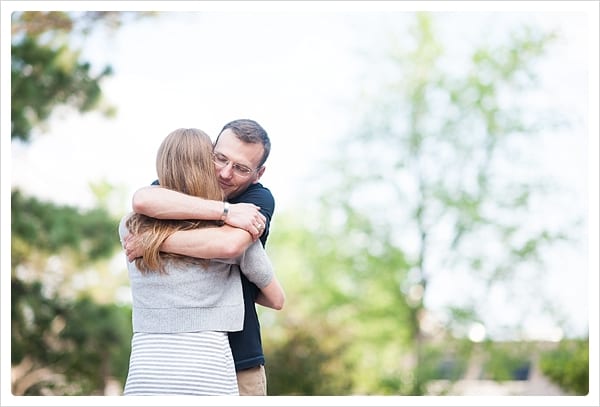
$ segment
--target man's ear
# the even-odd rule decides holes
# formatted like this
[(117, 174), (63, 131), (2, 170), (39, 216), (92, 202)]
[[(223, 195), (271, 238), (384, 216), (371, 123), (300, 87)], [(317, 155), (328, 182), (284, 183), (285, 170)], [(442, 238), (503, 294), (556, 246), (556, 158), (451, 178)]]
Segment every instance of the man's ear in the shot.
[(253, 183), (258, 183), (260, 179), (264, 173), (264, 172), (266, 168), (267, 167), (263, 166), (256, 172), (256, 177)]

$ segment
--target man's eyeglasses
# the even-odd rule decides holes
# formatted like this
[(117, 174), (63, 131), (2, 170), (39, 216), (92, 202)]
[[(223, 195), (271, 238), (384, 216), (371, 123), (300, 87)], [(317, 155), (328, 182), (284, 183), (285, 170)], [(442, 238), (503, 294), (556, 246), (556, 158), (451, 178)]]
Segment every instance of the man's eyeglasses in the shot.
[[(251, 173), (255, 171), (255, 169), (252, 169), (244, 165), (236, 163), (232, 163), (232, 169), (235, 174), (241, 177), (248, 177)], [(226, 156), (220, 153), (213, 153), (213, 160), (217, 167), (222, 168), (228, 165), (230, 161)]]

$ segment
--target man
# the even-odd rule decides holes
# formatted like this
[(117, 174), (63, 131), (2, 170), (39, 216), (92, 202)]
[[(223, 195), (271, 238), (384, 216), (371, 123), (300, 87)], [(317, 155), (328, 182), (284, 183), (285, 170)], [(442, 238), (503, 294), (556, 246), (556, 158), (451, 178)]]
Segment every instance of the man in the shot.
[[(264, 247), (269, 233), (269, 226), (274, 210), (274, 199), (270, 191), (258, 182), (266, 169), (264, 165), (270, 152), (270, 140), (265, 130), (254, 120), (242, 119), (232, 121), (224, 126), (214, 144), (214, 159), (219, 181), (228, 202), (205, 200), (156, 186), (145, 187), (135, 193), (133, 199), (133, 211), (152, 217), (166, 219), (220, 219), (226, 224), (219, 228), (207, 228), (176, 232), (163, 243), (160, 250), (201, 258), (222, 258), (239, 256), (255, 239), (260, 239)], [(258, 288), (242, 275), (242, 283), (245, 306), (244, 327), (242, 331), (229, 333), (229, 338), (236, 369), (240, 395), (266, 395), (266, 378), (259, 322), (254, 302), (261, 303)], [(142, 236), (131, 236), (124, 243), (129, 261), (141, 255)]]

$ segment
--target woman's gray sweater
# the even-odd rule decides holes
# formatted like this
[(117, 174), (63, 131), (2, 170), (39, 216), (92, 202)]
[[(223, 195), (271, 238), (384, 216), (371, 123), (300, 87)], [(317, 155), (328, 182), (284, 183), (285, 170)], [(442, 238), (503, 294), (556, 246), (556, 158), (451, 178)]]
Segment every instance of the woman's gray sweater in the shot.
[[(213, 330), (218, 331), (239, 331), (243, 329), (244, 307), (240, 274), (240, 268), (248, 279), (261, 288), (269, 284), (274, 276), (273, 267), (261, 243), (257, 239), (240, 258), (211, 260), (206, 268), (199, 264), (186, 264), (182, 262), (168, 262), (166, 268), (168, 274), (153, 272), (142, 274), (132, 261), (127, 263), (132, 295), (133, 325), (133, 332), (171, 333)], [(128, 233), (125, 223), (130, 214), (122, 218), (119, 225), (119, 235), (122, 241)]]

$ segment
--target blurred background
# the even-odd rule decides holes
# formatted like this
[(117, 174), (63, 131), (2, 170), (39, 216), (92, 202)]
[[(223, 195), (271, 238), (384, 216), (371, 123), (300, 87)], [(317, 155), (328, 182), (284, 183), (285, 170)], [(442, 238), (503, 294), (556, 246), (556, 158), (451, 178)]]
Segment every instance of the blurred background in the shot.
[[(590, 268), (589, 192), (590, 122), (590, 78), (599, 75), (590, 57), (598, 16), (581, 9), (556, 11), (506, 10), (409, 10), (392, 3), (376, 8), (355, 2), (287, 9), (236, 4), (207, 7), (191, 1), (185, 10), (91, 11), (82, 2), (70, 11), (30, 10), (14, 4), (1, 10), (4, 43), (10, 21), (11, 278), (3, 277), (3, 302), (10, 295), (11, 391), (13, 395), (119, 395), (126, 379), (131, 335), (131, 305), (125, 260), (117, 235), (117, 222), (131, 207), (132, 192), (156, 179), (154, 161), (159, 144), (170, 131), (180, 127), (198, 127), (215, 137), (226, 122), (243, 117), (259, 121), (269, 133), (273, 147), (262, 183), (273, 192), (277, 204), (267, 248), (289, 299), (281, 313), (259, 307), (270, 395), (569, 395), (588, 396), (590, 315), (597, 271)], [(8, 148), (8, 126), (2, 121), (3, 152)], [(8, 63), (2, 58), (3, 86)]]

